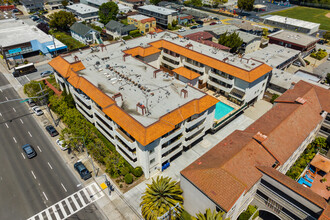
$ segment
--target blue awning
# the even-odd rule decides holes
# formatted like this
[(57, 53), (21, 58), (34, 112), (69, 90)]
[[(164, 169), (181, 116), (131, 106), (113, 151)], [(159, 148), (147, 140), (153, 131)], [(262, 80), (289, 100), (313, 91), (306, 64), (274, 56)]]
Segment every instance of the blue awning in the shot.
[[(47, 47), (48, 51), (51, 52), (55, 52), (55, 48), (52, 44), (52, 47), (48, 46)], [(57, 47), (56, 50), (57, 51), (65, 49), (67, 49), (67, 48), (66, 44), (65, 46)]]

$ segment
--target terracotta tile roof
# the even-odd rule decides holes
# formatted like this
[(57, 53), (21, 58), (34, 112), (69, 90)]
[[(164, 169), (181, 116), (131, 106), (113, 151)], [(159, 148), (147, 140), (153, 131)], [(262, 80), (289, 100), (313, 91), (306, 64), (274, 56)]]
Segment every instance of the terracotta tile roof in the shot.
[(185, 37), (191, 40), (197, 41), (202, 40), (208, 40), (213, 38), (213, 35), (207, 32), (201, 31), (202, 32), (198, 32), (187, 35), (185, 35)]
[(220, 61), (216, 59), (197, 52), (181, 46), (175, 44), (165, 40), (161, 40), (150, 43), (149, 44), (157, 48), (165, 48), (191, 59), (197, 61), (206, 65), (224, 72), (234, 76), (238, 78), (248, 82), (252, 82), (264, 75), (272, 70), (270, 66), (263, 64), (257, 67), (250, 71), (247, 71), (227, 63)]
[(180, 67), (178, 68), (172, 70), (172, 71), (190, 80), (192, 80), (197, 78), (201, 75), (197, 73), (184, 67)]
[(157, 20), (153, 17), (149, 18), (148, 18), (141, 20), (141, 24), (142, 22), (143, 24), (149, 22), (155, 21)]
[(191, 15), (187, 15), (183, 16), (179, 16), (179, 18), (180, 20), (187, 19), (189, 20), (195, 18)]
[[(175, 128), (176, 125), (195, 114), (199, 114), (220, 102), (215, 98), (206, 94), (199, 99), (193, 100), (186, 104), (163, 116), (155, 123), (147, 127), (145, 127), (116, 105), (114, 100), (113, 100), (99, 89), (83, 77), (78, 75), (74, 70), (78, 71), (85, 68), (80, 61), (70, 65), (66, 60), (59, 56), (48, 63), (59, 73), (66, 78), (71, 85), (81, 90), (100, 106), (103, 108), (103, 112), (106, 114), (140, 143), (144, 146), (152, 142)], [(148, 47), (151, 49), (145, 48), (148, 50), (143, 52), (144, 55), (156, 50), (156, 51), (160, 51), (156, 48)], [(133, 48), (131, 52), (134, 53), (139, 50), (146, 50), (143, 48)]]
[(306, 188), (295, 181), (289, 177), (281, 173), (275, 169), (271, 167), (261, 166), (256, 167), (262, 172), (271, 177), (290, 189), (318, 206), (323, 209), (326, 209), (328, 205), (325, 199), (308, 188)]
[(144, 48), (140, 46), (139, 46), (137, 47), (136, 47), (123, 51), (124, 53), (129, 54), (130, 54), (135, 57), (135, 56), (140, 55), (138, 56), (144, 57), (154, 54), (159, 53), (160, 51), (159, 49), (151, 46), (149, 47)]
[(267, 152), (267, 151), (254, 140), (251, 138), (255, 134), (237, 130), (230, 135), (182, 171), (181, 174), (185, 177), (222, 208), (226, 211), (229, 211), (239, 197), (253, 186), (262, 176), (255, 166), (262, 165), (271, 166), (276, 161)]
[(326, 209), (323, 211), (321, 215), (318, 219), (319, 220), (330, 220), (330, 205), (327, 205)]
[(326, 157), (319, 154), (316, 154), (315, 156), (310, 163), (310, 164), (319, 169), (327, 173), (329, 173), (330, 171), (330, 159), (329, 159)]

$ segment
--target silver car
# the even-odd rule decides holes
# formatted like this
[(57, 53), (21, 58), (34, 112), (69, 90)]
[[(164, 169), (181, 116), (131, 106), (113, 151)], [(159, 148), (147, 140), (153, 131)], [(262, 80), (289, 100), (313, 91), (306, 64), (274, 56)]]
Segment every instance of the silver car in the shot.
[(43, 111), (38, 107), (40, 106), (35, 106), (33, 107), (32, 108), (32, 109), (37, 116), (43, 115), (44, 114)]

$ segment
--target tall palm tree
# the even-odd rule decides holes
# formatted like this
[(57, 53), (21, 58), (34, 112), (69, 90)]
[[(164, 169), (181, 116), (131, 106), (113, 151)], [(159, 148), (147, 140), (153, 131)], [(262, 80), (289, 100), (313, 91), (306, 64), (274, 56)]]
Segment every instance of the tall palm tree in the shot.
[(152, 183), (146, 185), (148, 186), (142, 197), (142, 201), (140, 205), (142, 212), (143, 217), (148, 220), (155, 220), (159, 217), (164, 215), (166, 213), (171, 209), (172, 219), (174, 219), (173, 213), (175, 212), (177, 216), (181, 214), (182, 207), (183, 201), (182, 191), (176, 181), (172, 181), (171, 177), (162, 177), (158, 176), (156, 179), (152, 179)]
[(192, 217), (193, 220), (223, 220), (223, 216), (224, 212), (216, 212), (215, 210), (211, 211), (211, 209), (207, 209), (205, 214), (201, 213), (198, 213), (196, 217)]

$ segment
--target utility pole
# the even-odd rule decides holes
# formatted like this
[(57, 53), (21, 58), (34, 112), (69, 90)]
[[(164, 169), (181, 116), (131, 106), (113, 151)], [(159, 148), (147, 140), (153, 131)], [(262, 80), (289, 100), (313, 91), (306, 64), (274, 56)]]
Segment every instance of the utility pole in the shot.
[(52, 34), (53, 41), (55, 52), (55, 58), (57, 55), (57, 51), (55, 41), (54, 35)]

